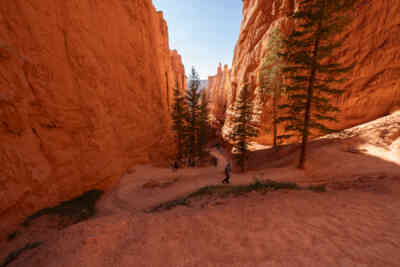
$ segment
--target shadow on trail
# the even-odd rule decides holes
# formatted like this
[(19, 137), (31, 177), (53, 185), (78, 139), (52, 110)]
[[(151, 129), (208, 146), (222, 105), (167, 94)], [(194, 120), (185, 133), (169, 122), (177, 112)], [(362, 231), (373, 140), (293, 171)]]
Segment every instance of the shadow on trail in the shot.
[[(299, 160), (300, 152), (300, 145), (296, 144), (283, 146), (277, 150), (273, 149), (269, 149), (254, 151), (249, 153), (248, 167), (249, 171), (263, 171), (270, 174), (284, 172), (290, 170), (297, 171), (292, 174), (302, 182), (330, 182), (357, 179), (361, 176), (367, 176), (400, 177), (400, 164), (385, 158), (383, 151), (381, 156), (374, 155), (374, 150), (381, 147), (377, 145), (368, 143), (367, 139), (360, 137), (352, 137), (343, 139), (337, 138), (316, 140), (308, 144), (306, 170), (300, 170), (296, 168)], [(395, 153), (386, 148), (380, 148), (388, 153)], [(361, 148), (366, 144), (371, 147), (368, 149)], [(269, 177), (271, 180), (275, 177)], [(303, 175), (298, 174), (303, 173)]]

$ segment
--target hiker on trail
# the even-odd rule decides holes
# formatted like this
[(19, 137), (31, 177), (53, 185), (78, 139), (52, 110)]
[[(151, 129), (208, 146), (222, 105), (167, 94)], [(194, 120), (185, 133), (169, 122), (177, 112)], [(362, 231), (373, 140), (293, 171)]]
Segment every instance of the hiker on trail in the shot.
[(175, 171), (175, 166), (173, 165), (175, 165), (174, 161), (169, 161), (168, 164), (169, 169), (172, 169), (170, 170)]
[(221, 182), (224, 184), (226, 183), (227, 184), (231, 183), (229, 182), (230, 176), (231, 167), (230, 169), (230, 163), (228, 163), (225, 168), (225, 172), (226, 178)]
[(178, 163), (175, 159), (173, 167), (175, 171), (177, 171), (179, 167)]

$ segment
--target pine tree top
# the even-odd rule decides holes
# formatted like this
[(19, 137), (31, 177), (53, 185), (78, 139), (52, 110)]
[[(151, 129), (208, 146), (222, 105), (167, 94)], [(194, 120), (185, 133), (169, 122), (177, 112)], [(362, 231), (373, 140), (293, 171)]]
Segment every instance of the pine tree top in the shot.
[[(298, 8), (291, 17), (295, 20), (295, 28), (283, 42), (284, 48), (280, 55), (285, 62), (282, 71), (285, 77), (284, 86), (288, 96), (288, 104), (280, 106), (282, 113), (277, 121), (286, 123), (286, 132), (281, 138), (286, 138), (292, 136), (288, 132), (297, 133), (305, 133), (310, 136), (312, 129), (321, 133), (329, 133), (334, 131), (327, 127), (325, 122), (333, 122), (337, 120), (333, 113), (340, 111), (331, 101), (336, 97), (340, 96), (344, 91), (337, 86), (347, 80), (342, 76), (351, 70), (354, 64), (345, 65), (335, 61), (334, 51), (342, 45), (347, 38), (341, 34), (350, 21), (348, 14), (358, 0), (301, 0)], [(309, 106), (309, 121), (305, 130), (305, 123), (302, 118), (306, 111)]]

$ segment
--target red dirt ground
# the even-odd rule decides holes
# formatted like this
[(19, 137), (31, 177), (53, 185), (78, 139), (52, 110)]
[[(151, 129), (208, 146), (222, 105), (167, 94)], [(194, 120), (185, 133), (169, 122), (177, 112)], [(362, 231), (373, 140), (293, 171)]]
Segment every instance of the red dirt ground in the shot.
[[(250, 157), (249, 173), (232, 175), (232, 184), (244, 184), (252, 182), (254, 178), (296, 182), (301, 185), (316, 184), (327, 184), (328, 192), (296, 191), (281, 190), (264, 194), (253, 192), (242, 196), (217, 199), (210, 197), (203, 205), (183, 206), (165, 212), (143, 213), (144, 209), (189, 193), (205, 185), (219, 184), (223, 177), (224, 158), (216, 151), (212, 152), (219, 157), (220, 164), (217, 168), (185, 169), (174, 173), (169, 170), (146, 166), (138, 166), (134, 172), (125, 176), (114, 190), (106, 194), (98, 204), (98, 215), (94, 218), (59, 231), (47, 228), (52, 222), (45, 218), (39, 221), (26, 232), (9, 243), (1, 244), (0, 259), (29, 241), (45, 241), (41, 247), (26, 252), (8, 266), (61, 266), (65, 267), (124, 266), (283, 266), (400, 266), (400, 112), (381, 119), (314, 142), (310, 146), (307, 170), (302, 171), (295, 168), (298, 153), (295, 146), (284, 147), (278, 152), (264, 150), (254, 151)], [(161, 186), (143, 187), (143, 184), (159, 182)]]

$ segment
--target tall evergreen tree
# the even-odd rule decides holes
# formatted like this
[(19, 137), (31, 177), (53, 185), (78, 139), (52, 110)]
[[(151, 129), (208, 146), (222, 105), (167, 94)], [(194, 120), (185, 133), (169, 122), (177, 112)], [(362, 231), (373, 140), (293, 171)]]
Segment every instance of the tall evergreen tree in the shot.
[(332, 57), (333, 51), (341, 46), (346, 39), (340, 35), (351, 20), (346, 15), (349, 10), (353, 8), (357, 0), (300, 0), (298, 8), (292, 16), (295, 28), (284, 42), (284, 51), (281, 55), (285, 61), (286, 65), (283, 70), (285, 74), (285, 87), (289, 100), (288, 104), (280, 106), (286, 112), (286, 116), (281, 116), (277, 121), (285, 123), (285, 129), (288, 133), (279, 137), (284, 139), (298, 134), (302, 139), (301, 152), (298, 167), (304, 169), (306, 158), (307, 143), (312, 132), (322, 134), (334, 131), (327, 127), (325, 123), (335, 121), (334, 112), (340, 111), (332, 104), (333, 100), (344, 92), (335, 87), (344, 80), (341, 76), (352, 69), (352, 65), (344, 66)]
[(199, 124), (198, 153), (199, 157), (203, 157), (205, 153), (205, 149), (208, 142), (209, 132), (210, 132), (209, 127), (209, 120), (208, 101), (207, 96), (205, 91), (204, 90), (201, 94), (201, 99), (199, 117)]
[(182, 96), (181, 91), (180, 89), (176, 88), (173, 91), (174, 102), (171, 116), (173, 121), (173, 126), (172, 128), (175, 132), (175, 136), (178, 153), (177, 154), (177, 159), (182, 159), (183, 155), (184, 150), (183, 152), (184, 139), (185, 135), (184, 136), (185, 125), (186, 109), (186, 105), (184, 96)]
[(234, 150), (235, 148), (237, 164), (241, 167), (243, 173), (245, 169), (245, 162), (247, 158), (248, 146), (249, 139), (258, 135), (258, 127), (252, 122), (253, 114), (253, 109), (251, 95), (246, 85), (240, 92), (237, 102), (233, 109), (236, 116), (232, 119), (233, 125), (232, 135)]
[(283, 46), (282, 41), (281, 34), (279, 28), (276, 28), (272, 33), (269, 40), (268, 49), (268, 53), (265, 57), (260, 73), (260, 82), (262, 90), (264, 95), (272, 95), (272, 110), (273, 142), (273, 147), (277, 149), (277, 105), (283, 89), (282, 68), (283, 70), (284, 65), (283, 61), (279, 54)]
[(199, 129), (199, 124), (200, 102), (200, 89), (199, 91), (200, 84), (200, 80), (199, 76), (194, 67), (193, 67), (189, 78), (190, 80), (188, 89), (186, 95), (187, 110), (187, 114), (185, 118), (186, 122), (185, 131), (186, 139), (186, 143), (185, 145), (186, 149), (186, 153), (188, 157), (190, 164), (194, 164), (194, 158), (198, 155)]

